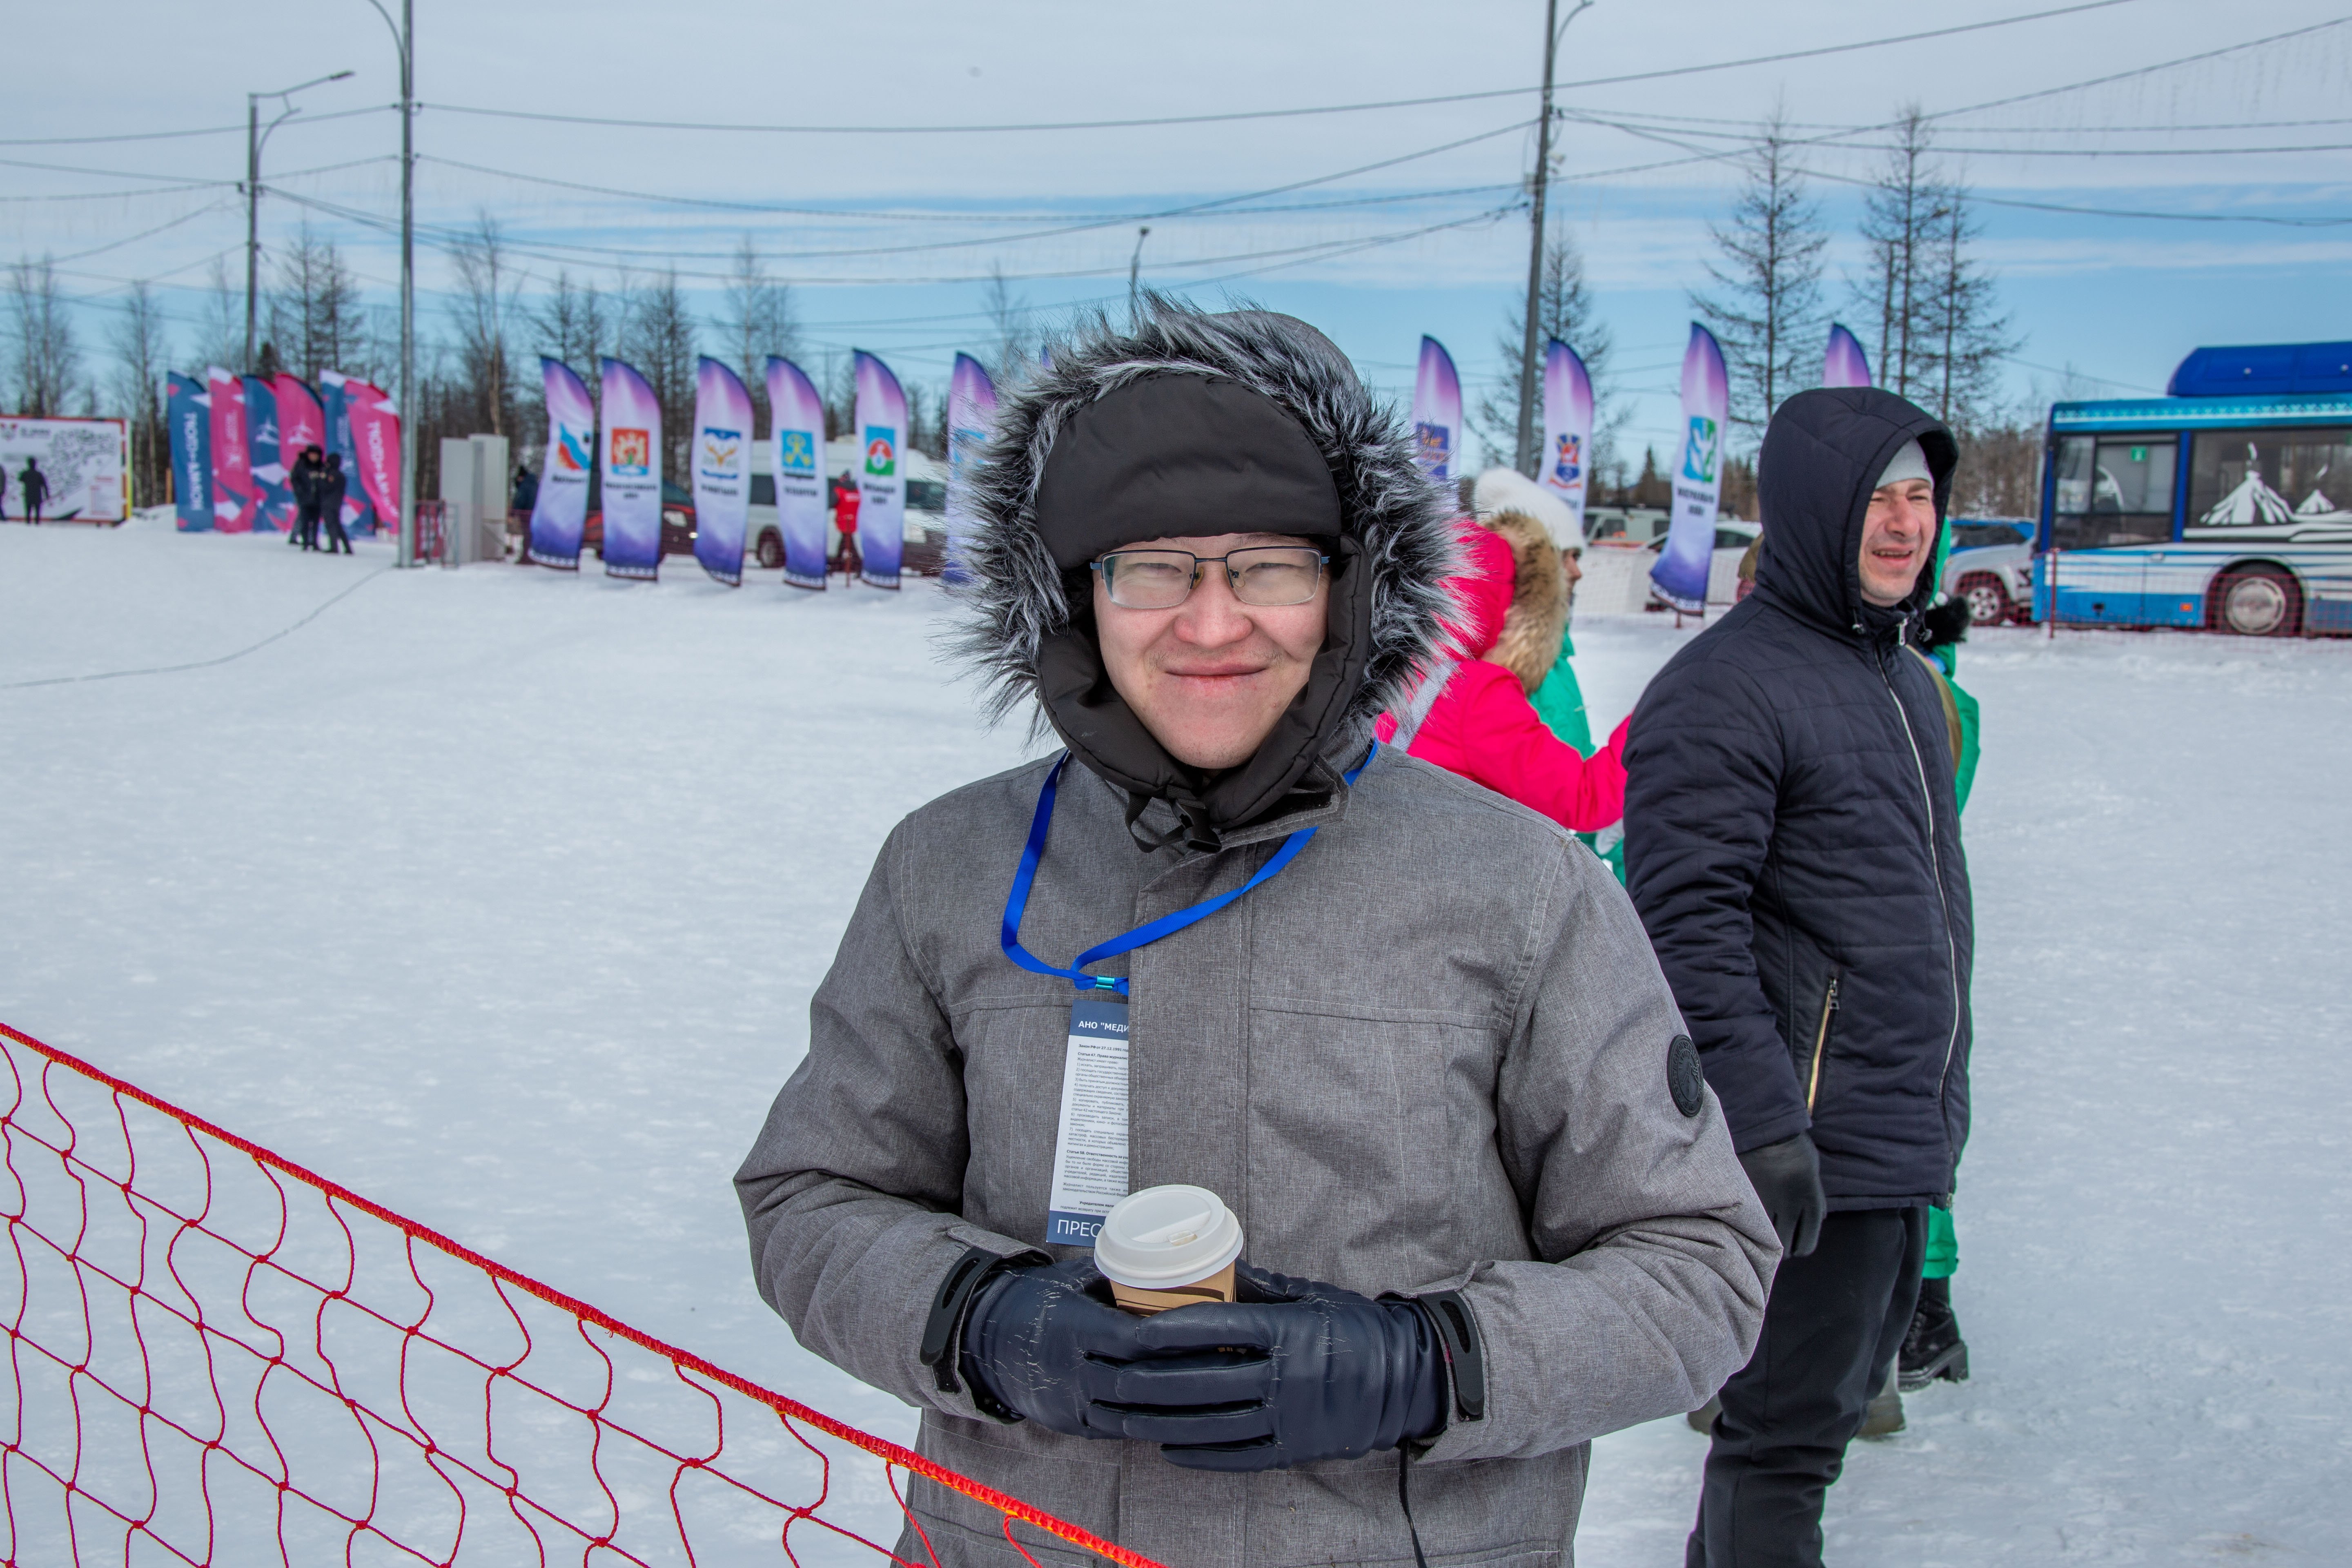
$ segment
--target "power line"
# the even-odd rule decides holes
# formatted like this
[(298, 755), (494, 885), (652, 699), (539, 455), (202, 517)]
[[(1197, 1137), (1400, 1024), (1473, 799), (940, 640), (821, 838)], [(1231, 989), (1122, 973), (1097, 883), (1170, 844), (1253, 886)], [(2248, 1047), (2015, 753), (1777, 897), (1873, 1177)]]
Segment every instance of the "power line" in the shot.
[[(1515, 121), (1501, 127), (1398, 156), (1255, 192), (1208, 200), (1143, 216), (1156, 220), (1198, 216), (1247, 202), (1286, 194), (1402, 164), (1524, 130), (1525, 121)], [(786, 260), (908, 254), (1016, 243), (1121, 226), (1129, 220), (1122, 216), (1092, 217), (1028, 233), (887, 246), (774, 251), (774, 259)], [(666, 249), (656, 251), (541, 240), (536, 243), (560, 249), (633, 258), (726, 259), (727, 254)]]
[[(0, 139), (0, 146), (73, 145), (166, 140), (248, 132), (249, 127), (242, 122), (229, 125), (158, 132), (66, 137)], [(396, 110), (398, 105), (376, 105), (362, 108), (299, 116), (300, 123), (314, 123)]]
[(101, 254), (152, 237), (219, 210), (227, 204), (225, 199), (216, 199), (209, 204), (138, 234), (86, 250), (61, 257), (45, 258), (45, 261), (75, 261)]
[[(1540, 87), (1532, 86), (1313, 107), (1071, 121), (917, 125), (758, 124), (628, 119), (428, 103), (420, 107), (445, 112), (549, 122), (651, 130), (787, 134), (960, 134), (1132, 129), (1316, 116), (1465, 102), (1540, 92)], [(2132, 0), (2085, 0), (2077, 4), (1995, 19), (1877, 38), (1699, 65), (1670, 68), (1559, 84), (1555, 91), (1647, 81), (1815, 58), (1950, 37), (2136, 3)]]
[[(504, 179), (626, 199), (759, 215), (803, 216), (875, 222), (944, 222), (1001, 225), (1018, 222), (1064, 222), (1081, 215), (1071, 213), (983, 213), (934, 209), (869, 209), (801, 206), (731, 201), (605, 186), (496, 168), (423, 153), (418, 161)], [(1348, 197), (1327, 202), (1237, 209), (1250, 214), (1328, 211), (1358, 206), (1396, 205), (1520, 188), (1523, 182), (1514, 181), (1430, 190)], [(1147, 211), (1084, 215), (1089, 218), (1120, 224), (1165, 218), (1177, 214)], [(1259, 200), (1268, 192), (1225, 199), (1236, 203)]]

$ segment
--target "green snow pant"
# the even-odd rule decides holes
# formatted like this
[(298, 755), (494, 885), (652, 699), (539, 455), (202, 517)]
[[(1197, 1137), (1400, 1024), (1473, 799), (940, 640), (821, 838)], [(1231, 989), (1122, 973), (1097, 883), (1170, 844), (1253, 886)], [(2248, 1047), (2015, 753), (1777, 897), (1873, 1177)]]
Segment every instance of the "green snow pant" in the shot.
[[(1553, 666), (1531, 700), (1537, 713), (1556, 737), (1589, 757), (1599, 749), (1594, 742), (1581, 691), (1571, 664), (1574, 651), (1571, 634), (1564, 627), (1560, 649)], [(1622, 833), (1612, 833), (1607, 849), (1601, 848), (1599, 833), (1580, 833), (1576, 835), (1606, 863), (1622, 885), (1625, 878)]]

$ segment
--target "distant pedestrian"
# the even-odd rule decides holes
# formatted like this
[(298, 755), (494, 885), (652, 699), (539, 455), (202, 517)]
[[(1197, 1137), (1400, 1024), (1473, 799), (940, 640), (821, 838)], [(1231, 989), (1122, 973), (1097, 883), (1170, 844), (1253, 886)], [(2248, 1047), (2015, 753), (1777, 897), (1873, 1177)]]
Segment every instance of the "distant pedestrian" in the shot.
[(5, 468), (0, 468), (0, 521), (5, 521), (6, 513), (6, 500), (7, 478)]
[(519, 464), (516, 469), (510, 500), (510, 514), (528, 520), (534, 510), (539, 487), (538, 477), (526, 466)]
[(330, 454), (325, 458), (323, 467), (312, 482), (317, 501), (318, 517), (311, 525), (315, 531), (318, 521), (323, 521), (328, 531), (327, 552), (354, 553), (342, 521), (342, 510), (348, 489), (348, 477), (342, 470), (341, 454)]
[(29, 455), (19, 475), (19, 486), (27, 521), (37, 526), (42, 521), (42, 510), (50, 492), (48, 479), (38, 468), (37, 459)]
[(854, 581), (862, 570), (862, 559), (857, 543), (858, 521), (862, 501), (859, 485), (848, 470), (845, 470), (835, 484), (835, 525), (840, 537), (838, 561), (845, 574)]
[(317, 551), (320, 518), (319, 493), (320, 481), (324, 472), (323, 453), (320, 447), (313, 445), (304, 447), (289, 476), (289, 486), (297, 502), (297, 519), (294, 539), (304, 551)]

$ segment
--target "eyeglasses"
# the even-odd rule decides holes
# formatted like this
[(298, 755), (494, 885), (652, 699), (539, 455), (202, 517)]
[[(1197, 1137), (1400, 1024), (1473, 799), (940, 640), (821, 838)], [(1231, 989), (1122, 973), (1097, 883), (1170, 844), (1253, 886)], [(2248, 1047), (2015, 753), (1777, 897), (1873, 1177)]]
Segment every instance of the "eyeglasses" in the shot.
[(1173, 549), (1111, 552), (1091, 563), (1115, 605), (1142, 609), (1166, 609), (1183, 604), (1201, 579), (1202, 566), (1222, 563), (1235, 598), (1248, 606), (1271, 607), (1305, 604), (1314, 596), (1328, 557), (1307, 546), (1262, 546), (1234, 550), (1221, 557), (1202, 557)]

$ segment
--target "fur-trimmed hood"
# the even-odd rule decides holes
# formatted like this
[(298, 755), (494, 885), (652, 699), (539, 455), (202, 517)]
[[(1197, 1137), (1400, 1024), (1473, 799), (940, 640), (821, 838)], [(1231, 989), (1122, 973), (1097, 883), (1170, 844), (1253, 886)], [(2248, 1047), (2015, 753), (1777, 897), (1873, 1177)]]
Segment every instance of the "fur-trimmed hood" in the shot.
[[(1031, 702), (1082, 763), (1141, 803), (1157, 798), (1176, 805), (1195, 844), (1332, 795), (1377, 715), (1391, 708), (1433, 661), (1449, 603), (1443, 585), (1456, 565), (1447, 495), (1422, 474), (1410, 426), (1370, 395), (1344, 356), (1319, 331), (1290, 317), (1252, 309), (1213, 314), (1160, 296), (1146, 296), (1141, 323), (1121, 331), (1099, 316), (1050, 348), (1050, 364), (1003, 395), (971, 491), (972, 531), (961, 545), (964, 615), (952, 646), (982, 677), (989, 716), (997, 720)], [(1058, 434), (1088, 405), (1152, 376), (1217, 377), (1263, 395), (1302, 428), (1330, 468), (1342, 515), (1331, 562), (1330, 629), (1307, 687), (1249, 763), (1209, 775), (1169, 757), (1117, 695), (1101, 668), (1086, 571), (1060, 571), (1037, 523), (1037, 491)]]
[(1570, 612), (1570, 597), (1559, 551), (1543, 522), (1523, 511), (1506, 510), (1481, 515), (1465, 534), (1472, 559), (1453, 590), (1463, 604), (1467, 624), (1463, 628), (1464, 651), (1473, 657), (1488, 658), (1510, 670), (1528, 694), (1539, 687), (1558, 658)]

